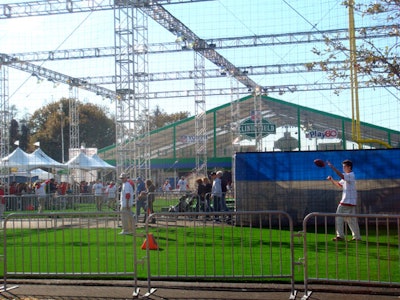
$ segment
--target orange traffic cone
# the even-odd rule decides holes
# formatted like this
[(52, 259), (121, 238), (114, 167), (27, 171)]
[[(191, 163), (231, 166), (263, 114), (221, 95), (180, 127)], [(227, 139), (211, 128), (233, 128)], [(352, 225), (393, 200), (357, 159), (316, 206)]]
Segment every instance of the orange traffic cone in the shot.
[(149, 233), (147, 236), (147, 239), (145, 239), (141, 247), (142, 250), (146, 250), (147, 248), (147, 242), (148, 244), (149, 250), (157, 250), (158, 248), (158, 246), (154, 238), (153, 234)]

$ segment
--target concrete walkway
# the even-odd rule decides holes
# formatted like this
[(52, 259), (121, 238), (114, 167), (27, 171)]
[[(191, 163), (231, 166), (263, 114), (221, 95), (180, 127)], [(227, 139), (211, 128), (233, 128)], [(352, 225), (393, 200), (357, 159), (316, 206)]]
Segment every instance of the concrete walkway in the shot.
[[(139, 296), (133, 296), (134, 289), (132, 281), (100, 281), (78, 280), (10, 280), (7, 284), (8, 290), (0, 293), (0, 299), (22, 299), (27, 300), (44, 299), (48, 300), (69, 299), (134, 299), (138, 298), (147, 299), (186, 300), (190, 299), (243, 300), (251, 300), (268, 299), (272, 300), (285, 299), (302, 299), (305, 295), (301, 285), (294, 298), (291, 294), (290, 284), (242, 284), (220, 283), (172, 282), (152, 282), (152, 287), (157, 289), (152, 295), (144, 296), (148, 291), (147, 282), (138, 282)], [(400, 300), (400, 289), (389, 288), (338, 286), (314, 285), (308, 287), (312, 292), (308, 299), (335, 300), (339, 299), (354, 300)]]

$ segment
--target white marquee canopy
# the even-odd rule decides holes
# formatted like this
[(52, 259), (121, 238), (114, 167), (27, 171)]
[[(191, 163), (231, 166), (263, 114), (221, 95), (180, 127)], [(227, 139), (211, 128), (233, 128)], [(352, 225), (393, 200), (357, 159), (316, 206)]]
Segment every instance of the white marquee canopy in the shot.
[(89, 156), (84, 153), (85, 152), (80, 152), (77, 156), (69, 160), (66, 164), (66, 166), (70, 169), (92, 170), (94, 170), (115, 169), (115, 167), (102, 160), (102, 159), (95, 154), (93, 156)]
[(71, 169), (92, 170), (96, 170), (115, 169), (115, 167), (109, 164), (96, 155), (89, 156), (82, 152), (79, 153), (79, 155), (71, 159), (65, 164), (58, 162), (50, 157), (46, 154), (38, 147), (34, 152), (29, 154), (25, 152), (18, 147), (12, 153), (5, 157), (1, 159), (0, 164), (1, 167), (16, 168), (27, 171), (33, 170), (39, 168)]

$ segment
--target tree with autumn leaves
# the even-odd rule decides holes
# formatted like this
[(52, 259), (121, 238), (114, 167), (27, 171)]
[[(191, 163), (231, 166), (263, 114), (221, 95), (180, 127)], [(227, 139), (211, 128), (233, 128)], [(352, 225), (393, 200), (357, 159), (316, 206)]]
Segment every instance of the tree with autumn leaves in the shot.
[[(34, 144), (39, 142), (42, 150), (55, 160), (62, 161), (62, 144), (61, 129), (63, 130), (64, 148), (64, 162), (68, 157), (68, 151), (70, 144), (70, 127), (69, 104), (69, 99), (63, 98), (60, 101), (51, 103), (35, 111), (26, 122), (26, 126), (29, 131), (28, 138), (27, 149), (21, 149), (31, 153), (34, 149)], [(105, 113), (106, 109), (89, 103), (82, 103), (78, 101), (76, 104), (78, 113), (80, 142), (85, 143), (86, 147), (102, 148), (115, 143), (115, 121)], [(10, 136), (11, 141), (13, 136)]]
[[(400, 0), (376, 0), (366, 4), (355, 1), (345, 1), (341, 4), (347, 7), (353, 4), (354, 13), (363, 18), (365, 24), (369, 24), (372, 26), (367, 26), (355, 28), (357, 35), (356, 55), (357, 61), (356, 69), (358, 74), (363, 80), (367, 86), (373, 87), (382, 86), (400, 89), (399, 43), (400, 39)], [(305, 65), (308, 70), (312, 70), (317, 67), (327, 72), (329, 78), (332, 82), (336, 82), (349, 79), (350, 59), (350, 49), (348, 41), (335, 38), (331, 36), (325, 36), (325, 48), (313, 47), (312, 52), (322, 59)]]
[[(69, 99), (63, 98), (60, 101), (51, 103), (35, 111), (32, 115), (21, 120), (19, 122), (13, 119), (10, 125), (10, 149), (11, 151), (18, 146), (24, 151), (31, 152), (34, 150), (34, 144), (39, 142), (42, 150), (55, 160), (62, 161), (62, 145), (61, 128), (63, 129), (64, 147), (64, 162), (68, 157), (68, 151), (70, 143), (70, 134)], [(106, 109), (93, 104), (85, 104), (78, 101), (77, 106), (79, 125), (79, 134), (80, 142), (85, 144), (86, 148), (96, 148), (100, 149), (115, 144), (116, 138), (116, 127), (114, 117), (109, 115), (109, 111)], [(189, 112), (181, 112), (169, 114), (165, 112), (157, 105), (149, 116), (150, 130), (157, 129), (185, 118), (189, 117)]]

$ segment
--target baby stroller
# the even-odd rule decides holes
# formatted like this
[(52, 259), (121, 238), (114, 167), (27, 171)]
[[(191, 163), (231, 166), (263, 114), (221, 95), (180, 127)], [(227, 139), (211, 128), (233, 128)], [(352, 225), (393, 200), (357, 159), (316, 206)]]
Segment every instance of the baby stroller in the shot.
[(195, 211), (196, 199), (196, 197), (191, 194), (189, 192), (179, 198), (179, 202), (175, 206), (171, 206), (169, 209), (169, 212), (191, 212)]

